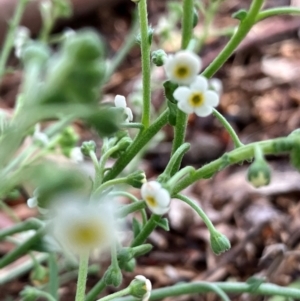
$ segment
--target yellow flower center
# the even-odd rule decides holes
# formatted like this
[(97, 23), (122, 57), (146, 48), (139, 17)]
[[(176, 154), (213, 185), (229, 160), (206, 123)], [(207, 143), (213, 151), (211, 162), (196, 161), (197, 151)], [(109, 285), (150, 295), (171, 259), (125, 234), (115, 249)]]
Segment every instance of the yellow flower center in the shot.
[(175, 72), (174, 72), (176, 77), (180, 79), (184, 79), (188, 77), (190, 75), (190, 71), (188, 67), (184, 65), (178, 65), (175, 70)]
[(69, 236), (70, 242), (76, 245), (86, 246), (87, 248), (92, 247), (96, 247), (96, 246), (101, 244), (101, 243), (104, 239), (105, 236), (103, 232), (103, 229), (99, 227), (99, 224), (92, 221), (89, 223), (83, 223), (76, 226), (76, 228), (73, 228)]
[(147, 202), (149, 206), (154, 207), (158, 206), (157, 205), (157, 203), (154, 197), (149, 196), (146, 198), (146, 202)]
[(204, 99), (203, 94), (199, 92), (196, 92), (191, 94), (188, 100), (190, 105), (193, 107), (199, 107), (203, 105), (204, 101)]

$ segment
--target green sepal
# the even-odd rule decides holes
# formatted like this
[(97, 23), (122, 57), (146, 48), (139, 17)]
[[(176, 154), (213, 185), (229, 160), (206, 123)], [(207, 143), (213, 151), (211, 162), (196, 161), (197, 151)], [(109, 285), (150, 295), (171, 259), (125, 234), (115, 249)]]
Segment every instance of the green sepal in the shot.
[(243, 21), (247, 16), (248, 12), (246, 10), (242, 9), (232, 14), (232, 18), (237, 19), (241, 21)]
[(199, 15), (197, 10), (194, 6), (193, 11), (193, 28), (195, 28), (198, 23), (199, 19)]
[(156, 221), (157, 226), (161, 228), (166, 231), (169, 231), (170, 230), (169, 226), (169, 222), (167, 218), (162, 218), (158, 221)]

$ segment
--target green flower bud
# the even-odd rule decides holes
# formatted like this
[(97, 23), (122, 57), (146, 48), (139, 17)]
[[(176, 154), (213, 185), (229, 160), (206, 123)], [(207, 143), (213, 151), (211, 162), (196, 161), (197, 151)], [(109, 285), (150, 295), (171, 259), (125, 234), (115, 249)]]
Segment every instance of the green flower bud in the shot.
[(86, 156), (90, 156), (89, 155), (91, 151), (95, 152), (96, 150), (96, 143), (92, 140), (90, 141), (86, 141), (82, 143), (81, 150), (82, 154)]
[(118, 251), (118, 256), (117, 254), (118, 259), (121, 263), (124, 262), (124, 263), (132, 259), (134, 255), (133, 252), (133, 248), (127, 247), (126, 248), (122, 248), (122, 249)]
[(75, 146), (79, 139), (79, 137), (77, 133), (75, 131), (73, 127), (69, 126), (62, 131), (58, 140), (58, 144), (61, 148), (64, 155), (68, 157), (69, 157), (70, 153), (70, 152)]
[(56, 15), (57, 18), (67, 18), (71, 16), (72, 14), (72, 7), (69, 1), (65, 0), (54, 0), (53, 2)]
[(121, 269), (118, 267), (116, 267), (110, 266), (106, 272), (105, 271), (104, 277), (104, 281), (106, 285), (111, 285), (115, 287), (118, 287), (122, 282), (123, 277), (122, 274)]
[(258, 158), (260, 159), (255, 159), (253, 163), (250, 166), (248, 170), (247, 177), (248, 181), (256, 188), (267, 185), (270, 183), (271, 175), (271, 170), (269, 166), (266, 161), (262, 158)]
[(138, 170), (127, 176), (127, 183), (132, 186), (136, 188), (141, 188), (141, 187), (145, 182), (146, 184), (146, 176), (144, 172), (139, 170)]
[(135, 270), (136, 264), (136, 260), (137, 259), (133, 258), (132, 259), (124, 263), (124, 264), (122, 268), (127, 272), (133, 272)]
[(47, 268), (39, 264), (37, 264), (34, 268), (30, 274), (30, 278), (31, 282), (34, 286), (39, 286), (47, 283), (49, 279), (49, 272)]
[(219, 255), (224, 252), (230, 249), (231, 247), (231, 246), (230, 242), (226, 236), (216, 230), (215, 230), (210, 233), (210, 242), (211, 248), (215, 255)]
[[(150, 46), (152, 43), (152, 41), (154, 30), (152, 27), (149, 27), (148, 30), (148, 42)], [(140, 45), (141, 43), (141, 34), (139, 33), (136, 38), (136, 43)]]
[(35, 301), (38, 297), (38, 295), (36, 289), (32, 287), (28, 286), (27, 286), (21, 291), (20, 296), (22, 297), (22, 301)]
[(153, 51), (151, 57), (152, 58), (152, 62), (157, 66), (163, 66), (167, 58), (167, 55), (164, 50), (160, 49), (159, 50)]
[(137, 275), (134, 280), (132, 280), (129, 286), (130, 290), (130, 294), (134, 297), (141, 299), (143, 300), (141, 301), (147, 301), (149, 298), (151, 293), (152, 285), (149, 279), (141, 275)]

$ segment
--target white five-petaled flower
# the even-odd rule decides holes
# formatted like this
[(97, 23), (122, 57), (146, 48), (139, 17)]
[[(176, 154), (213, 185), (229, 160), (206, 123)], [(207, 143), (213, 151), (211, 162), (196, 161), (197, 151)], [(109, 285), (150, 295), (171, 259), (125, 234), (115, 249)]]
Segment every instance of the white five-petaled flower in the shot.
[(187, 114), (196, 113), (197, 116), (204, 117), (209, 115), (213, 112), (213, 107), (217, 106), (219, 102), (219, 95), (214, 91), (208, 89), (208, 82), (206, 78), (202, 76), (197, 76), (196, 80), (188, 87), (183, 86), (179, 87), (175, 90), (173, 94), (174, 98), (178, 101), (178, 108)]
[(155, 181), (151, 181), (143, 184), (141, 188), (141, 193), (142, 197), (146, 202), (147, 205), (152, 212), (159, 215), (162, 215), (168, 212), (170, 203), (170, 195), (168, 191), (162, 187), (160, 183)]
[(133, 120), (133, 116), (132, 111), (128, 106), (127, 108), (126, 99), (124, 96), (120, 95), (116, 95), (114, 101), (116, 107), (119, 107), (124, 109), (124, 113), (128, 116), (127, 117), (125, 121), (126, 122), (131, 122)]
[(143, 281), (144, 283), (144, 288), (146, 292), (143, 297), (142, 300), (143, 301), (148, 301), (150, 297), (151, 293), (152, 287), (151, 281), (142, 275), (139, 275), (135, 276), (135, 280), (136, 279), (140, 281)]
[(177, 52), (174, 56), (169, 56), (166, 61), (164, 67), (168, 78), (173, 82), (178, 84), (187, 85), (191, 84), (195, 79), (198, 73), (200, 72), (202, 65), (200, 57), (192, 52), (187, 50)]
[(52, 233), (59, 243), (65, 248), (73, 253), (80, 254), (91, 251), (97, 248), (102, 249), (110, 245), (113, 239), (115, 232), (115, 224), (113, 216), (113, 208), (105, 200), (100, 203), (102, 204), (90, 203), (86, 201), (80, 201), (75, 198), (74, 200), (69, 199), (65, 200), (61, 199), (60, 202), (56, 202), (56, 207), (53, 208)]

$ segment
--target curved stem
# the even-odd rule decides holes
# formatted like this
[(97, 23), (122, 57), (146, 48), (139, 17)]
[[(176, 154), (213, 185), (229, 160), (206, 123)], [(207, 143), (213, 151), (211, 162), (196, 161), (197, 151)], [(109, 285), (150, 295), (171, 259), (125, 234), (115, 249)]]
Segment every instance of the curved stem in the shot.
[[(297, 299), (300, 299), (300, 290), (295, 288), (282, 287), (277, 285), (272, 284), (268, 284), (262, 283), (257, 289), (253, 290), (253, 286), (247, 283), (231, 282), (216, 282), (212, 284), (227, 293), (248, 293), (252, 295), (272, 296), (275, 295)], [(213, 291), (213, 287), (211, 287), (211, 283), (207, 282), (195, 282), (193, 283), (189, 283), (177, 284), (173, 286), (156, 289), (152, 290), (150, 300), (152, 301), (156, 300), (160, 300), (167, 297), (184, 295), (189, 294), (201, 294)], [(124, 298), (117, 299), (114, 301), (134, 301), (136, 300), (133, 296), (124, 297)]]
[(80, 254), (80, 259), (78, 275), (77, 286), (75, 301), (84, 301), (85, 297), (86, 284), (88, 268), (89, 254), (90, 253)]
[(54, 299), (58, 301), (59, 299), (58, 293), (59, 285), (59, 276), (58, 271), (57, 258), (56, 254), (50, 252), (48, 260), (49, 268), (49, 291), (51, 295)]
[(244, 144), (240, 141), (238, 136), (232, 127), (229, 123), (224, 117), (224, 116), (215, 109), (213, 107), (213, 115), (217, 118), (227, 131), (232, 139), (234, 143), (235, 148), (237, 148), (243, 146)]
[(201, 218), (207, 227), (210, 233), (216, 230), (215, 229), (215, 228), (211, 221), (201, 207), (197, 205), (194, 201), (185, 196), (181, 194), (178, 194), (174, 196), (175, 198), (179, 199), (189, 205)]
[(109, 186), (113, 186), (114, 185), (127, 183), (127, 177), (122, 177), (124, 178), (117, 178), (106, 182), (101, 185), (94, 191), (93, 196), (95, 196), (99, 194), (109, 187)]
[(124, 289), (114, 293), (106, 296), (97, 300), (98, 301), (108, 301), (117, 297), (120, 297), (126, 295), (130, 293), (130, 288), (128, 287)]
[(264, 19), (278, 15), (284, 15), (282, 14), (293, 15), (299, 15), (300, 13), (300, 8), (296, 7), (276, 7), (274, 8), (268, 9), (260, 12), (257, 16), (255, 20), (256, 23)]
[(151, 77), (150, 54), (150, 44), (148, 32), (148, 27), (147, 4), (147, 0), (140, 0), (138, 4), (139, 17), (140, 23), (141, 45), (142, 69), (143, 94), (143, 108), (142, 119), (141, 121), (145, 129), (149, 127), (150, 123), (150, 116), (151, 94)]
[(242, 162), (253, 158), (254, 154), (255, 147), (259, 147), (264, 154), (272, 154), (285, 153), (291, 151), (293, 146), (293, 142), (290, 137), (283, 137), (259, 142), (255, 142), (247, 145), (242, 146), (229, 152), (225, 154), (220, 158), (211, 162), (211, 163), (205, 165), (197, 170), (191, 175), (182, 179), (180, 182), (178, 182), (174, 190), (173, 189), (173, 194), (176, 194), (182, 190), (198, 180), (212, 177), (215, 173), (228, 166), (234, 164)]
[[(138, 201), (138, 202), (131, 204), (123, 206), (118, 210), (117, 215), (120, 218), (125, 217), (129, 214), (139, 210), (142, 211), (142, 210), (145, 212), (146, 205), (144, 201)], [(146, 221), (143, 215), (143, 224), (145, 224)]]
[(241, 23), (236, 32), (225, 47), (213, 61), (204, 71), (202, 75), (210, 79), (220, 68), (227, 60), (232, 54), (240, 43), (244, 38), (250, 30), (253, 25), (255, 24), (257, 15), (258, 15), (263, 4), (265, 0), (254, 0), (251, 5), (246, 17)]

